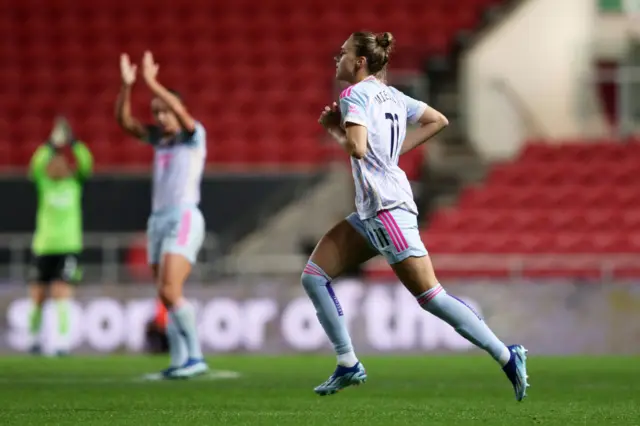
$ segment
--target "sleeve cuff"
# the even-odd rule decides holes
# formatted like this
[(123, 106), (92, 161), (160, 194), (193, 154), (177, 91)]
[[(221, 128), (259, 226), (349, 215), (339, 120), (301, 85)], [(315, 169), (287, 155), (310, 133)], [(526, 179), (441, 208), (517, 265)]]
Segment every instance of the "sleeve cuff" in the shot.
[(367, 127), (367, 124), (361, 119), (356, 117), (346, 116), (342, 121), (343, 128), (347, 124), (345, 123), (350, 123), (363, 126), (363, 127)]
[(410, 123), (413, 124), (417, 123), (428, 107), (426, 103), (422, 102), (420, 102), (419, 107), (416, 112), (416, 113), (411, 121), (410, 119)]

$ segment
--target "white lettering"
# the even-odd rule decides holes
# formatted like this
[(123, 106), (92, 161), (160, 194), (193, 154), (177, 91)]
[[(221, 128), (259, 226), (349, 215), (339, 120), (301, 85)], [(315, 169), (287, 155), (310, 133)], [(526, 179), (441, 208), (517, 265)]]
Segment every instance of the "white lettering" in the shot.
[(395, 306), (389, 295), (389, 286), (374, 286), (369, 288), (363, 306), (366, 322), (365, 327), (365, 331), (368, 342), (376, 349), (383, 351), (393, 350), (396, 346), (395, 342), (396, 338), (395, 332), (393, 324)]
[(276, 317), (278, 308), (276, 302), (270, 299), (253, 299), (244, 303), (244, 323), (243, 328), (244, 332), (243, 341), (245, 348), (251, 351), (257, 351), (264, 347), (267, 323)]
[[(474, 345), (456, 332), (454, 328), (444, 323), (442, 323), (446, 326), (442, 329), (440, 338), (442, 343), (445, 348), (455, 351), (465, 351), (470, 349), (474, 347)], [(472, 307), (475, 311), (479, 313), (479, 309), (476, 309), (476, 304), (465, 298), (459, 298), (462, 300), (468, 305)]]
[(240, 344), (242, 336), (243, 324), (242, 315), (238, 303), (234, 300), (226, 298), (219, 298), (211, 301), (203, 308), (201, 323), (202, 324), (203, 338), (207, 345), (213, 349), (221, 351), (228, 351), (236, 349)]
[(435, 329), (437, 324), (437, 319), (427, 312), (423, 310), (417, 302), (414, 296), (402, 286), (398, 286), (395, 291), (396, 295), (396, 327), (398, 328), (396, 344), (396, 348), (408, 350), (418, 347), (418, 342), (422, 343), (421, 347), (427, 349), (434, 349), (436, 345), (437, 334)]
[(147, 299), (138, 299), (130, 301), (126, 305), (125, 311), (126, 319), (126, 332), (124, 336), (127, 348), (137, 352), (143, 350), (145, 344), (147, 323), (152, 319), (155, 314), (155, 301)]
[(125, 319), (126, 317), (121, 304), (113, 299), (99, 298), (89, 304), (82, 319), (86, 338), (88, 343), (94, 348), (100, 351), (107, 352), (113, 351), (123, 343), (126, 327)]
[[(244, 349), (251, 351), (280, 349), (282, 342), (295, 351), (314, 351), (331, 346), (316, 316), (315, 308), (307, 297), (302, 296), (280, 306), (275, 298), (262, 298), (239, 300), (230, 298), (200, 299), (192, 300), (196, 314), (199, 334), (205, 348), (221, 351)], [(439, 350), (466, 351), (474, 346), (446, 323), (420, 308), (415, 299), (402, 285), (375, 284), (365, 285), (355, 280), (342, 280), (334, 285), (345, 315), (345, 320), (354, 340), (362, 350), (386, 351)], [(70, 325), (68, 346), (72, 349), (91, 349), (103, 352), (113, 351), (122, 346), (133, 352), (142, 351), (145, 346), (145, 329), (155, 310), (155, 299), (132, 299), (123, 302), (109, 298), (98, 298), (82, 304), (72, 302), (70, 306)], [(9, 304), (6, 315), (7, 326), (6, 341), (10, 349), (26, 351), (33, 342), (29, 329), (31, 302), (24, 297)], [(55, 304), (47, 303), (43, 312), (42, 345), (45, 352), (53, 352), (61, 341), (58, 335), (58, 316)], [(465, 302), (479, 313), (479, 308), (474, 301), (464, 298)], [(279, 328), (268, 327), (272, 321), (278, 321)]]
[(281, 330), (283, 338), (292, 348), (302, 351), (309, 351), (318, 350), (327, 342), (327, 338), (316, 316), (314, 307), (309, 299), (305, 297), (295, 299), (286, 306), (282, 314), (281, 323)]
[(28, 349), (32, 343), (32, 339), (29, 332), (29, 315), (32, 305), (31, 301), (28, 299), (19, 299), (12, 302), (7, 309), (7, 321), (9, 329), (7, 336), (7, 341), (10, 346), (11, 347), (17, 350), (24, 351)]

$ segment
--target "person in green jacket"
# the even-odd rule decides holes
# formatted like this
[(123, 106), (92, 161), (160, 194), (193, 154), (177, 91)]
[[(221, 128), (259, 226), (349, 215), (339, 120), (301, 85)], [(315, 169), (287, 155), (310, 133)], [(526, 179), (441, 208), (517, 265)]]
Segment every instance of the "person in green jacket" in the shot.
[[(33, 302), (29, 320), (32, 343), (30, 349), (32, 353), (40, 353), (42, 349), (40, 338), (43, 316), (43, 305), (49, 295), (54, 300), (57, 314), (58, 334), (54, 344), (54, 351), (58, 354), (66, 354), (69, 350), (69, 302), (73, 295), (72, 284), (79, 282), (81, 275), (79, 259), (83, 246), (82, 215), (82, 195), (83, 185), (92, 172), (93, 164), (92, 154), (84, 143), (75, 139), (68, 123), (64, 118), (57, 118), (49, 140), (36, 150), (30, 162), (29, 177), (35, 184), (37, 192), (37, 204), (36, 225), (32, 243), (33, 262), (31, 271), (30, 296)], [(75, 159), (75, 168), (68, 162), (62, 150), (69, 145)]]

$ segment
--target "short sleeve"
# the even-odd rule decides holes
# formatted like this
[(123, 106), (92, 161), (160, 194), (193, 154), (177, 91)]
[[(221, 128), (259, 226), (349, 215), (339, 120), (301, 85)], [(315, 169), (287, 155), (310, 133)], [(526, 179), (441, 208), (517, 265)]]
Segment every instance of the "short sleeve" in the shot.
[(421, 101), (419, 101), (404, 94), (401, 95), (404, 97), (406, 107), (407, 115), (407, 121), (412, 124), (417, 122), (423, 114), (427, 108), (427, 104)]
[(351, 123), (361, 125), (367, 128), (366, 101), (364, 96), (352, 86), (343, 91), (340, 97), (339, 103), (343, 126), (347, 123)]
[(196, 121), (195, 125), (195, 129), (192, 133), (185, 131), (182, 132), (180, 141), (181, 143), (191, 147), (201, 147), (206, 145), (206, 131), (204, 127), (201, 123)]
[[(186, 145), (190, 147), (200, 147), (206, 145), (206, 131), (200, 122), (196, 122), (194, 131), (190, 132), (183, 130), (176, 136), (175, 143)], [(147, 136), (144, 141), (152, 145), (160, 145), (165, 136), (160, 128), (155, 125), (146, 125), (147, 132)]]
[(145, 126), (147, 135), (143, 141), (153, 145), (158, 145), (163, 137), (163, 133), (161, 129), (156, 125), (149, 124)]

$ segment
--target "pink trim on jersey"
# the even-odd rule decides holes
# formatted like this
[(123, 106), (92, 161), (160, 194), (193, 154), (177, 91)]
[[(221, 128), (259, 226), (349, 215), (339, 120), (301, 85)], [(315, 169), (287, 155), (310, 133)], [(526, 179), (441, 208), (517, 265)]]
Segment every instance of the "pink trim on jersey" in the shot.
[(191, 210), (188, 210), (183, 213), (180, 223), (179, 231), (178, 232), (177, 243), (179, 246), (183, 246), (187, 243), (191, 225)]
[(357, 85), (363, 82), (372, 80), (376, 80), (376, 76), (369, 76), (364, 79), (358, 83), (355, 84), (348, 87), (342, 91), (338, 99), (342, 99), (351, 95), (352, 89)]
[(387, 232), (391, 237), (394, 245), (397, 251), (401, 252), (407, 249), (408, 245), (400, 229), (392, 215), (387, 211), (379, 211), (378, 216), (383, 223), (384, 227)]
[(354, 86), (349, 86), (341, 92), (339, 99), (342, 99), (349, 96), (350, 95), (352, 90)]

